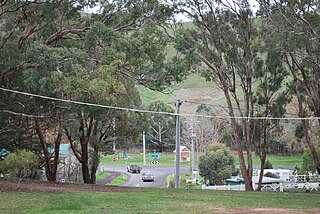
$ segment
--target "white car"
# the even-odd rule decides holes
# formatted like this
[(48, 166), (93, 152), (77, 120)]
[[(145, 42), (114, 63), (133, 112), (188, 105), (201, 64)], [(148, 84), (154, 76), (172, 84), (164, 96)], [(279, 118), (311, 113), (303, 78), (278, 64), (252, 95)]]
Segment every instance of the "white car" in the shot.
[(145, 181), (143, 182), (148, 181), (152, 181), (152, 183), (155, 179), (154, 174), (150, 172), (146, 172), (142, 174), (142, 181)]

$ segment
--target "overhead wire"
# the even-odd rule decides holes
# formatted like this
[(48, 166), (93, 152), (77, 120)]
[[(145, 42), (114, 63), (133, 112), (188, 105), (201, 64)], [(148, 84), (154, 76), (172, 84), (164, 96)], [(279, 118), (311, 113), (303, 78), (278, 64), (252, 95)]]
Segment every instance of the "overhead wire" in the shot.
[(178, 116), (193, 117), (213, 118), (226, 119), (242, 119), (263, 120), (319, 120), (320, 118), (320, 117), (306, 117), (302, 118), (298, 117), (254, 117), (232, 116), (234, 117), (228, 116), (211, 115), (199, 114), (194, 114), (178, 113), (180, 114), (170, 112), (154, 111), (150, 110), (140, 109), (131, 108), (115, 106), (111, 106), (99, 104), (84, 102), (77, 101), (52, 97), (36, 94), (18, 91), (0, 87), (0, 90), (7, 92), (18, 94), (50, 100), (68, 103), (82, 105), (97, 107), (118, 110), (136, 112), (143, 113), (160, 114), (174, 116), (180, 115)]
[[(211, 104), (199, 102), (192, 101), (186, 100), (184, 100), (184, 102), (194, 104), (209, 106), (213, 107), (217, 107), (221, 108), (226, 111), (228, 111), (228, 107), (226, 106), (225, 106), (218, 104)], [(288, 115), (295, 115), (297, 114), (287, 113), (285, 114)], [(237, 108), (233, 108), (234, 110), (238, 110)]]

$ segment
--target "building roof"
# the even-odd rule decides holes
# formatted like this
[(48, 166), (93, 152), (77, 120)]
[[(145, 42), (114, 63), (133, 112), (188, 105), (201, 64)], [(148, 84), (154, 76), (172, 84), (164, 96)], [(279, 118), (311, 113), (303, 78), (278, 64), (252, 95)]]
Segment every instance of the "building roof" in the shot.
[[(180, 146), (180, 152), (184, 151), (185, 152), (190, 152), (190, 150), (185, 146)], [(172, 152), (175, 153), (176, 153), (176, 149)]]
[[(70, 144), (60, 144), (59, 151), (59, 158), (64, 158), (68, 156), (70, 152), (69, 153)], [(55, 148), (52, 147), (48, 148), (49, 153), (54, 153), (54, 149)]]
[[(283, 182), (283, 179), (275, 178), (268, 177), (264, 176), (262, 180), (262, 182), (263, 184), (268, 183), (279, 183)], [(259, 180), (259, 176), (253, 176), (252, 179), (253, 183), (256, 183), (257, 184)]]

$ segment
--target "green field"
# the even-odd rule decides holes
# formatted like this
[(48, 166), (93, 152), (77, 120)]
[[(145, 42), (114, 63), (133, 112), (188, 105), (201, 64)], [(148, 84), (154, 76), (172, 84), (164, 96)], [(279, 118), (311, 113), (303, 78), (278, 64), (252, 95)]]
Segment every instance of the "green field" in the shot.
[[(273, 166), (281, 167), (285, 167), (287, 166), (291, 167), (300, 166), (302, 165), (302, 156), (295, 156), (277, 155), (267, 155), (267, 159), (270, 161)], [(253, 164), (255, 166), (260, 166), (260, 160), (258, 156), (256, 155), (255, 154), (252, 158)], [(235, 161), (238, 166), (239, 164), (239, 160), (238, 155), (234, 155)]]
[[(121, 166), (125, 166), (133, 163), (136, 164), (143, 166), (143, 154), (128, 154), (128, 158), (124, 160), (120, 154), (118, 159), (117, 157), (113, 163), (112, 159), (112, 155), (107, 155), (102, 157), (101, 160), (100, 164), (105, 165), (110, 165)], [(172, 152), (172, 154), (164, 154), (163, 152), (160, 156), (159, 162), (159, 166), (174, 166), (175, 164), (175, 156)], [(146, 154), (146, 164), (147, 166), (151, 166), (150, 162), (152, 161), (152, 160), (149, 154)], [(191, 166), (191, 162), (183, 162), (185, 163), (181, 163), (181, 166)]]
[[(146, 105), (157, 100), (162, 100), (167, 103), (172, 102), (173, 104), (176, 100), (178, 98), (184, 101), (184, 103), (181, 107), (181, 113), (195, 114), (198, 105), (198, 103), (202, 103), (220, 105), (225, 105), (226, 103), (223, 93), (216, 85), (214, 82), (208, 82), (202, 77), (197, 74), (193, 74), (189, 76), (182, 83), (172, 85), (169, 89), (164, 90), (163, 92), (159, 92), (148, 89), (143, 86), (139, 85), (137, 87), (140, 93), (142, 103)], [(196, 103), (188, 103), (188, 101), (194, 102)]]
[(88, 213), (92, 214), (113, 213), (256, 213), (258, 209), (264, 213), (299, 213), (319, 213), (320, 209), (320, 194), (306, 193), (279, 193), (257, 192), (208, 191), (200, 190), (196, 190), (154, 189), (150, 188), (140, 189), (133, 188), (129, 192), (72, 192), (54, 193), (32, 192), (0, 192), (0, 213), (8, 214), (11, 213), (34, 213), (67, 213), (74, 214)]
[[(301, 166), (302, 164), (302, 156), (289, 156), (271, 155), (267, 155), (267, 159), (270, 161), (273, 166), (282, 167), (295, 167), (296, 165)], [(111, 165), (113, 164), (117, 166), (125, 166), (131, 163), (134, 163), (139, 165), (143, 165), (143, 155), (141, 154), (128, 154), (129, 159), (122, 159), (122, 158), (121, 154), (113, 163), (112, 160), (112, 156), (110, 155), (105, 156), (101, 158), (101, 164), (106, 165)], [(160, 156), (159, 165), (162, 166), (174, 166), (175, 164), (175, 156), (172, 152), (171, 154), (162, 153)], [(253, 165), (258, 167), (259, 165), (260, 167), (260, 161), (258, 156), (254, 155), (253, 158)], [(151, 166), (150, 161), (152, 160), (148, 154), (146, 156), (146, 164), (147, 166)], [(235, 161), (235, 165), (239, 165), (238, 155), (234, 154)], [(191, 162), (183, 162), (182, 161), (181, 166), (191, 166)]]

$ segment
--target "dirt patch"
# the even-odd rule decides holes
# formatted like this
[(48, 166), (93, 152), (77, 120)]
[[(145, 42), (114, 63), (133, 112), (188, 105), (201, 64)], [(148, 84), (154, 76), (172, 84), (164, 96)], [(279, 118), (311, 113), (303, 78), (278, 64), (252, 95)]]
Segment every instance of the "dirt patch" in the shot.
[[(80, 192), (84, 191), (91, 192), (143, 192), (143, 189), (125, 187), (119, 186), (105, 186), (90, 184), (83, 184), (63, 183), (43, 181), (33, 181), (25, 180), (20, 183), (20, 186), (19, 191), (28, 192), (41, 192), (56, 193), (60, 193), (68, 191), (75, 191)], [(17, 182), (8, 181), (1, 179), (0, 180), (0, 192), (9, 191), (16, 191), (17, 189)]]

